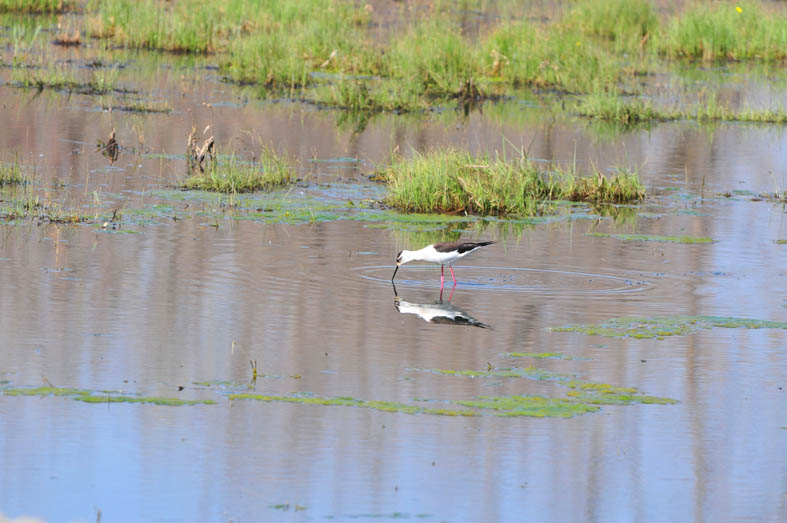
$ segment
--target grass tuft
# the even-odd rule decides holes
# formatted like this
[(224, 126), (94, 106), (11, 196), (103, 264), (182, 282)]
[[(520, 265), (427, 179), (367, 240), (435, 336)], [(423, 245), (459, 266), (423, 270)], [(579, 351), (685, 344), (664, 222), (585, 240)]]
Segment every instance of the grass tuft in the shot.
[(228, 193), (237, 193), (252, 192), (258, 190), (267, 190), (294, 182), (294, 170), (285, 157), (279, 155), (269, 147), (263, 147), (258, 161), (245, 163), (232, 153), (227, 160), (209, 163), (204, 172), (193, 175), (182, 182), (181, 188), (188, 190), (198, 190)]
[(674, 17), (665, 32), (659, 46), (660, 51), (668, 57), (698, 59), (709, 61), (725, 59), (736, 60), (748, 59), (781, 60), (787, 58), (787, 15), (768, 12), (760, 2), (725, 3), (703, 3), (690, 8), (680, 16)]
[(0, 0), (0, 13), (5, 12), (30, 13), (60, 13), (72, 10), (77, 7), (77, 2), (73, 0)]
[(18, 163), (14, 162), (15, 163), (0, 163), (0, 186), (11, 185), (20, 185), (28, 183), (28, 179), (24, 176)]
[(575, 5), (564, 18), (563, 22), (572, 27), (577, 27), (583, 34), (604, 39), (610, 42), (616, 51), (628, 52), (642, 49), (651, 37), (659, 28), (659, 20), (651, 1), (647, 0), (582, 0)]
[(535, 165), (524, 157), (508, 162), (500, 158), (492, 160), (486, 157), (473, 158), (469, 153), (448, 149), (430, 151), (424, 154), (416, 153), (409, 159), (396, 158), (380, 175), (389, 186), (388, 204), (405, 212), (426, 212), (532, 216), (544, 212), (544, 201), (565, 200), (599, 203), (621, 203), (642, 200), (646, 195), (636, 172), (622, 172), (609, 179), (597, 171), (594, 176), (580, 177), (575, 172), (557, 169), (545, 173), (538, 170)]

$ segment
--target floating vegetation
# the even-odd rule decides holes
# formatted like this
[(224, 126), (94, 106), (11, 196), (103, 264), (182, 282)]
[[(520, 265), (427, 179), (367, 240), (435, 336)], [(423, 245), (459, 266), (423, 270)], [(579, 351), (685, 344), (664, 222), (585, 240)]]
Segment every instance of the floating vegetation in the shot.
[(151, 404), (165, 406), (210, 405), (217, 403), (212, 400), (185, 400), (177, 398), (132, 395), (124, 394), (118, 391), (95, 391), (83, 389), (57, 387), (49, 386), (31, 388), (0, 386), (0, 395), (9, 396), (15, 396), (64, 397), (87, 403), (130, 403)]
[(676, 404), (676, 399), (644, 395), (631, 387), (619, 387), (607, 384), (589, 382), (577, 379), (571, 375), (561, 374), (531, 366), (524, 368), (494, 369), (486, 371), (464, 370), (430, 369), (429, 372), (450, 376), (477, 377), (525, 378), (550, 381), (569, 388), (565, 398), (547, 398), (532, 396), (483, 397), (475, 400), (456, 402), (462, 406), (497, 410), (503, 416), (569, 417), (574, 415), (598, 410), (598, 405), (610, 405), (615, 404), (624, 405), (636, 403), (647, 404)]
[(370, 401), (357, 399), (350, 397), (337, 397), (329, 398), (314, 396), (295, 395), (291, 396), (273, 396), (249, 393), (229, 394), (229, 400), (237, 400), (248, 399), (269, 402), (279, 402), (327, 406), (341, 406), (366, 408), (388, 412), (399, 412), (409, 414), (427, 414), (449, 416), (477, 416), (479, 413), (469, 410), (434, 408), (429, 408), (401, 403), (384, 401)]
[(783, 322), (727, 317), (705, 316), (662, 316), (658, 317), (628, 317), (614, 318), (596, 325), (573, 325), (549, 328), (554, 332), (579, 332), (590, 335), (596, 335), (610, 337), (628, 337), (640, 339), (662, 339), (669, 336), (675, 336), (691, 334), (705, 329), (718, 328), (739, 328), (758, 329), (762, 328), (779, 329), (787, 329), (787, 322)]
[(561, 359), (566, 360), (575, 359), (561, 352), (509, 352), (504, 354), (506, 357), (519, 358), (552, 359)]
[(621, 203), (641, 200), (646, 195), (636, 172), (621, 172), (609, 178), (596, 171), (593, 176), (581, 177), (574, 171), (564, 171), (554, 166), (550, 172), (542, 172), (524, 156), (508, 162), (501, 158), (473, 157), (470, 153), (449, 149), (439, 149), (422, 154), (415, 151), (410, 159), (394, 158), (390, 166), (378, 173), (390, 189), (386, 202), (398, 209), (408, 212), (464, 213), (492, 215), (532, 216), (550, 211), (546, 202), (561, 200), (598, 203)]
[(585, 235), (596, 237), (612, 238), (624, 241), (642, 241), (663, 242), (687, 244), (700, 244), (713, 243), (713, 239), (708, 237), (673, 236), (650, 235), (640, 234), (620, 234), (592, 232)]
[(181, 188), (188, 190), (193, 189), (207, 191), (227, 193), (237, 193), (252, 192), (258, 190), (267, 190), (293, 182), (295, 177), (293, 168), (285, 157), (279, 155), (269, 147), (263, 147), (258, 160), (251, 162), (243, 162), (234, 153), (223, 161), (212, 161), (200, 172), (182, 181)]
[(483, 396), (473, 400), (458, 401), (458, 405), (479, 409), (488, 409), (496, 411), (495, 414), (499, 416), (556, 417), (566, 418), (585, 413), (598, 411), (600, 407), (572, 399), (560, 398), (556, 399), (525, 395), (512, 395), (514, 396), (493, 397)]

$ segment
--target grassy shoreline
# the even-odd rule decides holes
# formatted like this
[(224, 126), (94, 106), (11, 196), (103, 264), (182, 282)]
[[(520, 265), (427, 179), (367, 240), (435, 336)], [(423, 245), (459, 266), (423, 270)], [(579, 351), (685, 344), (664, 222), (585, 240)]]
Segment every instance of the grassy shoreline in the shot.
[[(380, 35), (381, 17), (367, 4), (335, 0), (230, 0), (223, 4), (202, 0), (163, 1), (157, 0), (89, 0), (85, 5), (80, 30), (85, 36), (119, 46), (176, 53), (215, 54), (221, 74), (231, 82), (258, 85), (260, 97), (284, 97), (361, 113), (423, 111), (453, 103), (465, 108), (480, 101), (515, 95), (526, 90), (588, 96), (575, 113), (624, 123), (681, 119), (754, 121), (787, 124), (787, 112), (782, 108), (765, 111), (723, 109), (711, 113), (699, 105), (691, 110), (664, 109), (629, 101), (620, 97), (645, 94), (641, 79), (642, 73), (659, 72), (673, 64), (699, 59), (707, 64), (746, 60), (778, 63), (787, 61), (787, 9), (758, 1), (736, 4), (702, 3), (669, 12), (657, 11), (649, 0), (580, 0), (564, 7), (558, 15), (544, 22), (531, 21), (528, 8), (511, 9), (511, 16), (492, 18), (480, 34), (465, 35), (455, 10), (439, 1), (414, 16), (402, 9), (386, 22), (397, 30)], [(21, 85), (105, 91), (113, 88), (110, 77), (83, 85), (49, 72), (43, 79), (34, 73), (18, 73)], [(32, 12), (74, 3), (42, 0), (30, 3)], [(616, 99), (599, 107), (598, 92)], [(0, 12), (3, 4), (23, 5), (17, 0), (0, 0)]]

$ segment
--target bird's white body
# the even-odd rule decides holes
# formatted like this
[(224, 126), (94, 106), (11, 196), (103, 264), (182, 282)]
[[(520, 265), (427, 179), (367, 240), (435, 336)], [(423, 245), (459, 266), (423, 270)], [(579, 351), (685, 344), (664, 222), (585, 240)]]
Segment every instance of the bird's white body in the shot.
[(436, 243), (415, 251), (403, 250), (397, 255), (396, 264), (396, 268), (392, 277), (392, 282), (400, 266), (411, 261), (424, 261), (441, 265), (441, 289), (444, 283), (443, 270), (445, 265), (449, 266), (454, 283), (456, 283), (456, 280), (453, 269), (453, 263), (481, 247), (493, 244), (493, 241), (482, 241), (480, 242), (454, 242)]
[(402, 264), (412, 261), (422, 261), (444, 265), (451, 265), (461, 258), (473, 251), (467, 251), (461, 254), (457, 251), (444, 252), (440, 252), (435, 249), (433, 245), (429, 245), (419, 250), (413, 251), (402, 250)]

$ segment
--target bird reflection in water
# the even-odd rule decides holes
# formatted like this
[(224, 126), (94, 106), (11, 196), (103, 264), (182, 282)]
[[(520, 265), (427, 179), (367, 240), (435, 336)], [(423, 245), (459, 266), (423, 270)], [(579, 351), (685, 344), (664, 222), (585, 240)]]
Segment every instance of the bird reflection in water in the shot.
[(456, 283), (452, 288), (447, 301), (443, 302), (443, 290), (441, 287), (439, 298), (435, 303), (416, 303), (406, 301), (399, 296), (396, 287), (392, 282), (394, 293), (394, 306), (399, 313), (406, 314), (414, 314), (428, 323), (470, 326), (488, 329), (493, 329), (490, 325), (480, 322), (461, 309), (451, 304), (452, 298), (456, 287)]

